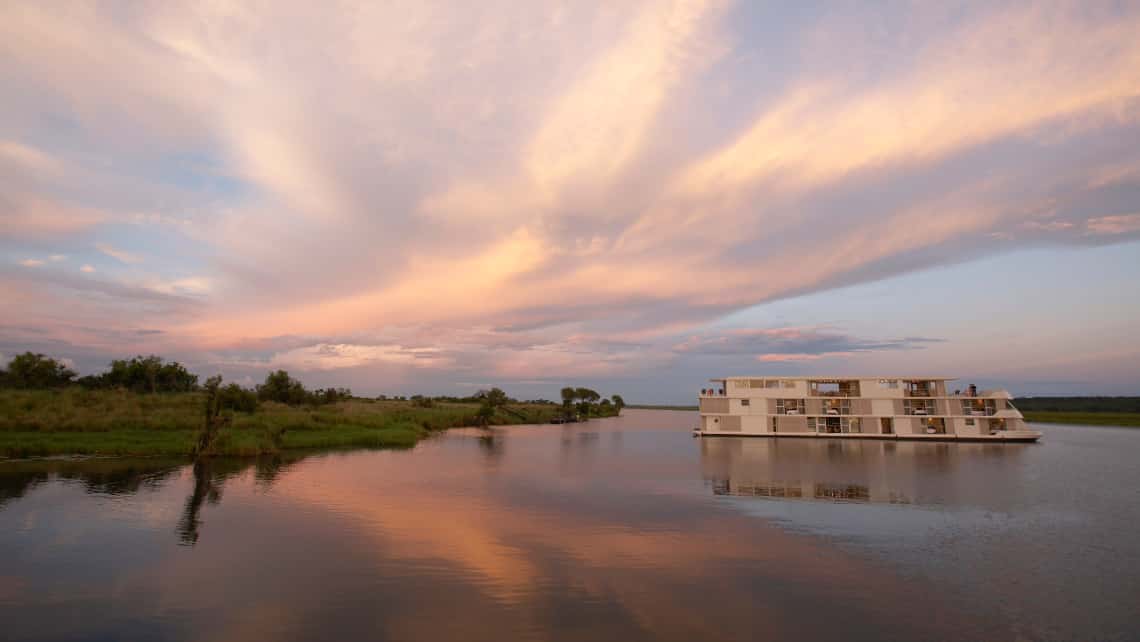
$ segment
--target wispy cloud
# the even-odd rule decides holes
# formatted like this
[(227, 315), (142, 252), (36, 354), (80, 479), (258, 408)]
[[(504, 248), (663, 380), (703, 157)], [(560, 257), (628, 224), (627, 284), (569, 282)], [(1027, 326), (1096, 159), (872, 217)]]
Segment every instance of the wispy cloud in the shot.
[[(199, 351), (220, 351), (292, 335), (306, 340), (258, 355), (302, 368), (472, 369), (521, 382), (571, 373), (597, 377), (643, 372), (695, 358), (790, 364), (923, 348), (923, 340), (866, 338), (803, 321), (751, 333), (715, 332), (710, 323), (759, 304), (1040, 244), (1106, 245), (1140, 238), (1133, 202), (1140, 185), (1139, 9), (1125, 3), (967, 2), (952, 10), (936, 5), (825, 5), (802, 10), (721, 0), (685, 0), (521, 5), (493, 0), (477, 5), (412, 1), (378, 4), (284, 2), (259, 12), (202, 4), (159, 3), (62, 11), (51, 3), (0, 7), (0, 38), (9, 43), (0, 70), (15, 83), (0, 112), (22, 136), (0, 141), (0, 234), (10, 241), (6, 287), (29, 301), (14, 315), (51, 325), (75, 292), (86, 293), (84, 314), (114, 320), (126, 305), (169, 334), (184, 336)], [(51, 251), (82, 266), (66, 275), (14, 266)], [(131, 268), (106, 268), (78, 248), (92, 248)], [(66, 136), (42, 114), (71, 114)], [(160, 313), (188, 301), (196, 314)], [(90, 68), (117, 70), (93, 80)]]
[(144, 260), (138, 255), (121, 250), (105, 243), (97, 243), (95, 246), (98, 251), (123, 263), (130, 264), (140, 263)]
[(1140, 231), (1140, 213), (1128, 214), (1106, 216), (1089, 219), (1087, 223), (1088, 234), (1107, 235), (1117, 235), (1130, 233)]

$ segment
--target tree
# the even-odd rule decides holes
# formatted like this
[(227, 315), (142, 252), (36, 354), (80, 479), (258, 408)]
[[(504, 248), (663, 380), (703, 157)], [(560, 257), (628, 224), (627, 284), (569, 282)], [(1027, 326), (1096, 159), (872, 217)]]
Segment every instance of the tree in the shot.
[(33, 353), (29, 351), (14, 357), (9, 363), (7, 369), (2, 375), (3, 386), (17, 388), (46, 388), (66, 386), (76, 377), (76, 373), (62, 362), (39, 353)]
[(616, 406), (619, 413), (619, 415), (621, 411), (626, 405), (621, 395), (615, 394), (611, 396), (612, 403)]
[(588, 401), (580, 401), (576, 407), (578, 413), (583, 420), (587, 420), (591, 413), (592, 404)]
[(486, 426), (493, 417), (496, 411), (507, 404), (509, 398), (504, 391), (496, 387), (489, 390), (477, 393), (476, 397), (481, 398), (481, 405), (477, 413), (481, 425)]
[(218, 394), (221, 408), (229, 410), (251, 413), (256, 411), (258, 403), (257, 395), (255, 391), (243, 388), (235, 383), (231, 383), (226, 386), (218, 390)]
[(574, 396), (581, 401), (577, 405), (578, 412), (584, 418), (588, 418), (592, 411), (593, 407), (593, 403), (601, 398), (598, 392), (588, 388), (580, 387), (574, 390)]
[(593, 390), (588, 388), (577, 388), (575, 391), (575, 396), (580, 399), (587, 402), (596, 402), (601, 398), (600, 394)]
[(287, 371), (280, 369), (268, 374), (263, 384), (257, 387), (257, 394), (259, 399), (265, 401), (274, 401), (290, 405), (300, 405), (307, 400), (308, 395), (301, 382), (292, 378)]
[(194, 445), (193, 455), (197, 458), (208, 453), (219, 432), (229, 422), (230, 416), (222, 414), (223, 405), (220, 386), (222, 378), (219, 374), (207, 379), (204, 389), (206, 393), (204, 424)]
[(85, 378), (83, 384), (90, 387), (122, 387), (138, 392), (187, 392), (197, 389), (198, 376), (189, 372), (182, 364), (175, 361), (166, 362), (161, 357), (154, 355), (144, 357), (140, 355), (128, 360), (113, 360), (110, 365), (110, 370), (99, 377), (99, 382)]
[(561, 389), (561, 393), (563, 417), (566, 419), (570, 419), (573, 412), (573, 403), (576, 398), (576, 390), (571, 387), (565, 387)]

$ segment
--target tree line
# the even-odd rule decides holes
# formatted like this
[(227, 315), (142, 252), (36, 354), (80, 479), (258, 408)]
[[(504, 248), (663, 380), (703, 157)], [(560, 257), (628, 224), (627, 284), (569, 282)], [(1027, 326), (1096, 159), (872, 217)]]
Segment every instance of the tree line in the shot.
[(255, 411), (259, 402), (270, 401), (294, 406), (330, 404), (353, 397), (349, 388), (327, 388), (310, 390), (282, 369), (269, 373), (263, 383), (251, 389), (232, 382), (222, 387), (220, 377), (210, 379), (207, 386), (200, 386), (197, 377), (177, 361), (167, 361), (156, 355), (112, 360), (107, 371), (99, 374), (80, 377), (62, 361), (31, 351), (13, 357), (4, 369), (0, 369), (0, 388), (21, 389), (47, 389), (77, 386), (90, 390), (109, 389), (122, 389), (144, 394), (208, 391), (221, 408), (249, 412)]
[(562, 403), (563, 416), (568, 419), (575, 416), (581, 419), (587, 419), (591, 416), (611, 416), (615, 414), (619, 414), (626, 404), (621, 396), (616, 394), (608, 398), (604, 398), (597, 392), (591, 389), (582, 387), (563, 387), (560, 392)]
[[(262, 383), (251, 389), (232, 382), (223, 386), (220, 377), (211, 377), (204, 386), (198, 383), (199, 377), (177, 361), (168, 361), (156, 355), (112, 360), (106, 372), (81, 377), (63, 361), (28, 351), (14, 357), (0, 373), (0, 388), (23, 389), (46, 389), (79, 386), (86, 389), (122, 389), (145, 394), (206, 391), (213, 405), (220, 409), (254, 412), (260, 402), (275, 402), (293, 406), (329, 404), (352, 398), (349, 388), (326, 388), (310, 390), (284, 370), (271, 371)], [(510, 404), (552, 404), (556, 402), (543, 399), (520, 401), (510, 397), (502, 390), (496, 387), (466, 397), (414, 395), (408, 398), (379, 395), (378, 399), (410, 400), (417, 406), (430, 407), (436, 402), (467, 403), (479, 404), (478, 418), (486, 423), (497, 411), (511, 412)], [(582, 420), (619, 414), (626, 404), (619, 394), (604, 399), (597, 391), (587, 388), (564, 387), (561, 391), (562, 418)]]

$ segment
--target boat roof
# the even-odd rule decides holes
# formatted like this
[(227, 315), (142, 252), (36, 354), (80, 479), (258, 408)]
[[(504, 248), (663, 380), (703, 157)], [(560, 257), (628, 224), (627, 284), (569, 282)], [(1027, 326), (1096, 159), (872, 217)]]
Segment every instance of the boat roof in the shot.
[(807, 381), (821, 383), (837, 383), (843, 381), (866, 380), (891, 380), (914, 381), (955, 381), (957, 377), (921, 376), (904, 376), (900, 375), (884, 376), (802, 376), (777, 375), (752, 375), (748, 376), (732, 376), (709, 379), (710, 383), (729, 380), (748, 379), (782, 380), (797, 381)]

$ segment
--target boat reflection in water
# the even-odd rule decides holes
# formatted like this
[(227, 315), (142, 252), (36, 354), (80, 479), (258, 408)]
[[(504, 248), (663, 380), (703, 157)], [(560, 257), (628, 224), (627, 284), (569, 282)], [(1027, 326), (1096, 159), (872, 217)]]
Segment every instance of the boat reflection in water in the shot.
[(1018, 484), (1017, 462), (1024, 447), (981, 443), (921, 443), (860, 440), (778, 440), (722, 437), (700, 440), (701, 466), (704, 479), (709, 482), (714, 494), (786, 500), (886, 504), (941, 504), (949, 501), (985, 504), (995, 485)]

